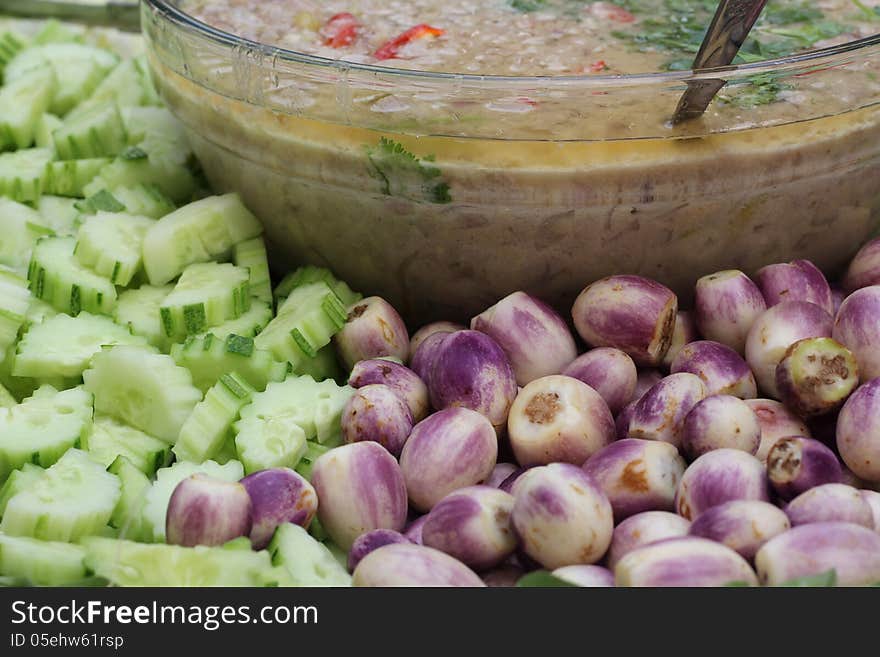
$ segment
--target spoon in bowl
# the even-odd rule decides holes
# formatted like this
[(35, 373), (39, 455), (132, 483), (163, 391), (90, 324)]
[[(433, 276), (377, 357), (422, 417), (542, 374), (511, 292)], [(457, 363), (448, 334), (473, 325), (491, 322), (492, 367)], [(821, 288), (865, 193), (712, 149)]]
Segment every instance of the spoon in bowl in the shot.
[[(722, 67), (730, 65), (766, 4), (767, 0), (721, 0), (692, 66), (693, 71)], [(726, 84), (726, 80), (712, 78), (687, 81), (688, 87), (680, 99), (672, 119), (673, 125), (701, 116), (720, 89)]]

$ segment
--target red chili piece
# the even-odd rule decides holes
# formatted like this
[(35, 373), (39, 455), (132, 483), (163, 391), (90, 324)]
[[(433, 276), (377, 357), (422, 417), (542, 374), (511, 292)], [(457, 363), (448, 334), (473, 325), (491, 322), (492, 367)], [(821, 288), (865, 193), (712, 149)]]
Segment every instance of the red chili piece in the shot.
[(331, 17), (321, 29), (320, 34), (323, 38), (323, 44), (335, 48), (341, 48), (352, 44), (356, 38), (359, 26), (356, 18), (351, 13), (340, 13)]
[(603, 60), (598, 60), (590, 65), (590, 71), (593, 73), (600, 73), (608, 69), (607, 63)]
[(381, 60), (391, 59), (397, 57), (400, 49), (405, 45), (417, 39), (428, 37), (436, 37), (444, 34), (445, 30), (432, 27), (426, 24), (420, 24), (407, 30), (401, 34), (385, 43), (376, 50), (374, 54), (375, 58)]
[(635, 16), (630, 12), (623, 8), (608, 2), (596, 2), (591, 5), (590, 10), (596, 17), (623, 23), (630, 23), (635, 21)]

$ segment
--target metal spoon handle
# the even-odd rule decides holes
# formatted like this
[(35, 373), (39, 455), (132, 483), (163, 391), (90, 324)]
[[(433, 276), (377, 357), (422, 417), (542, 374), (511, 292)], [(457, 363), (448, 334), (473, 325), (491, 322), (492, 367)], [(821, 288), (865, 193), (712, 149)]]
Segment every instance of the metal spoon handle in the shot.
[[(721, 0), (693, 63), (693, 71), (730, 65), (767, 2), (767, 0)], [(688, 88), (681, 97), (672, 120), (674, 124), (702, 115), (713, 98), (727, 81), (719, 79), (688, 80)]]

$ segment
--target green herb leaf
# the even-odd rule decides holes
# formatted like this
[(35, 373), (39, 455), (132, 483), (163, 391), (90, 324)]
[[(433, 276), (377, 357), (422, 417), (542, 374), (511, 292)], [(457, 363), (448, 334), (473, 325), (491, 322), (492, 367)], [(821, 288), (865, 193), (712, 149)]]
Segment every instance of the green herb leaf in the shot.
[(546, 3), (546, 0), (510, 0), (510, 6), (516, 10), (525, 13), (537, 11), (545, 7)]
[(780, 584), (780, 587), (835, 587), (837, 582), (836, 570), (832, 569), (829, 571), (815, 575), (793, 579)]
[(367, 154), (371, 176), (379, 180), (383, 194), (444, 204), (452, 201), (449, 184), (441, 179), (442, 174), (439, 168), (434, 165), (434, 156), (417, 157), (398, 142), (382, 137), (376, 147), (367, 147)]
[(543, 570), (537, 570), (526, 575), (519, 579), (516, 584), (517, 587), (561, 588), (562, 587), (575, 587), (575, 585), (551, 574), (550, 572)]
[(742, 82), (749, 85), (738, 93), (726, 93), (719, 95), (718, 100), (723, 103), (730, 104), (744, 109), (748, 109), (772, 103), (777, 101), (781, 92), (793, 88), (789, 84), (780, 82), (778, 78), (769, 74), (755, 75)]

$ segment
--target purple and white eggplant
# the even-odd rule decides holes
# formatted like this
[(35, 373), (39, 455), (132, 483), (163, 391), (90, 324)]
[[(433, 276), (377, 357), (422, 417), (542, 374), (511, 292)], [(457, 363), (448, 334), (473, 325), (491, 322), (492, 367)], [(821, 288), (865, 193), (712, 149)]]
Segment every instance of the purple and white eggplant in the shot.
[(671, 365), (671, 373), (687, 372), (699, 376), (706, 387), (707, 395), (717, 395), (722, 394), (731, 395), (744, 399), (757, 397), (757, 388), (754, 376), (748, 365), (736, 351), (722, 343), (704, 340), (690, 343), (682, 348)]
[(690, 521), (676, 514), (663, 511), (647, 511), (632, 516), (619, 523), (614, 530), (611, 543), (606, 559), (608, 567), (613, 569), (622, 557), (638, 548), (651, 543), (671, 538), (687, 536), (691, 525)]
[(845, 403), (838, 416), (836, 440), (838, 451), (843, 462), (859, 477), (869, 482), (880, 483), (880, 377), (859, 387)]
[(569, 464), (557, 463), (530, 469), (517, 481), (512, 518), (513, 526), (525, 554), (546, 568), (553, 569), (570, 565), (595, 563), (604, 555), (610, 543), (613, 529), (613, 512), (609, 502), (596, 483), (578, 467)]
[(880, 376), (880, 307), (880, 284), (857, 290), (845, 299), (840, 308), (834, 321), (833, 338), (847, 347), (853, 354), (858, 364), (861, 379), (864, 383)]
[(876, 238), (863, 246), (856, 254), (850, 263), (842, 282), (845, 291), (851, 293), (859, 289), (871, 286), (880, 285), (880, 238)]
[(249, 495), (252, 505), (252, 527), (250, 533), (251, 543), (256, 551), (268, 546), (277, 527), (288, 522), (307, 528), (317, 512), (318, 500), (316, 492), (311, 483), (298, 473), (288, 468), (273, 468), (252, 473), (240, 481)]
[(679, 514), (692, 521), (708, 509), (733, 500), (750, 500), (769, 501), (769, 487), (764, 466), (757, 458), (743, 451), (734, 449), (717, 449), (700, 456), (688, 467), (680, 481), (675, 500), (676, 509)]
[(373, 296), (358, 301), (348, 308), (348, 319), (342, 329), (332, 338), (341, 361), (349, 371), (358, 361), (388, 356), (396, 358), (402, 362), (409, 356), (409, 338), (405, 324), (395, 309), (384, 299)]
[(686, 466), (677, 449), (669, 443), (650, 440), (626, 439), (612, 443), (589, 458), (583, 465), (583, 469), (599, 486), (611, 504), (616, 522), (645, 510), (673, 510), (675, 493)]
[(353, 574), (352, 583), (354, 587), (485, 587), (479, 576), (459, 561), (440, 551), (420, 545), (398, 543), (383, 546), (367, 554), (359, 563)]
[(712, 450), (723, 448), (739, 449), (753, 455), (757, 450), (761, 441), (761, 427), (755, 412), (741, 399), (731, 395), (713, 395), (697, 403), (685, 419), (682, 440), (682, 450), (692, 458), (696, 458)]
[(753, 323), (766, 309), (766, 302), (758, 287), (746, 274), (738, 270), (725, 270), (701, 278), (696, 282), (695, 303), (695, 318), (700, 334), (707, 339), (724, 344), (732, 348), (740, 354), (744, 354), (747, 335)]
[(743, 582), (749, 585), (757, 585), (757, 578), (749, 563), (735, 551), (717, 542), (693, 536), (673, 538), (653, 543), (632, 551), (622, 557), (615, 567), (615, 582), (617, 586), (632, 587), (717, 587), (733, 582)]
[(761, 428), (761, 442), (755, 455), (761, 462), (766, 462), (769, 452), (777, 441), (781, 438), (792, 436), (811, 437), (810, 429), (802, 419), (794, 414), (786, 407), (778, 401), (767, 399), (754, 399), (745, 401), (758, 418)]
[(461, 324), (447, 321), (438, 321), (426, 325), (417, 330), (410, 338), (410, 348), (407, 362), (412, 362), (415, 355), (421, 344), (429, 337), (436, 334), (442, 335), (466, 329), (467, 327)]
[(880, 534), (858, 525), (846, 522), (820, 522), (796, 527), (768, 541), (758, 552), (755, 558), (756, 569), (763, 584), (774, 586), (796, 579), (823, 574), (834, 569), (838, 586), (862, 586), (880, 583)]
[(702, 513), (690, 526), (690, 535), (706, 538), (725, 545), (735, 551), (747, 560), (752, 560), (762, 545), (774, 537), (790, 529), (789, 519), (782, 510), (767, 502), (752, 500), (735, 500), (711, 508)]
[(776, 384), (776, 368), (785, 355), (789, 347), (799, 340), (816, 337), (831, 337), (833, 320), (830, 314), (815, 304), (803, 301), (787, 301), (771, 307), (756, 319), (748, 335), (745, 354), (747, 363), (751, 367), (761, 391), (773, 397), (778, 397), (778, 390)]
[(407, 492), (403, 474), (397, 462), (389, 452), (377, 443), (368, 441), (349, 444), (330, 450), (319, 457), (314, 463), (311, 480), (319, 499), (318, 517), (321, 524), (336, 544), (344, 550), (349, 550), (355, 539), (363, 533), (376, 529), (403, 530), (407, 515)]
[(407, 537), (396, 531), (388, 529), (377, 529), (365, 533), (359, 536), (353, 543), (349, 551), (347, 564), (349, 572), (353, 572), (362, 559), (370, 553), (375, 550), (386, 545), (400, 543), (409, 544), (413, 543)]
[(508, 439), (517, 461), (522, 466), (541, 465), (556, 462), (563, 462), (581, 465), (593, 454), (614, 440), (614, 419), (603, 398), (591, 387), (575, 378), (562, 375), (551, 375), (534, 380), (522, 389), (512, 405), (508, 419)]
[(410, 542), (421, 545), (422, 543), (422, 530), (424, 525), (428, 518), (428, 514), (424, 514), (415, 519), (407, 525), (403, 533)]
[(441, 345), (450, 334), (449, 332), (438, 331), (426, 337), (415, 352), (409, 363), (410, 369), (424, 382), (426, 382), (432, 371), (435, 359)]
[(868, 505), (870, 508), (872, 513), (874, 524), (874, 530), (880, 534), (880, 492), (864, 489), (859, 491), (862, 498)]
[(635, 404), (629, 424), (629, 437), (634, 438), (667, 442), (678, 448), (681, 444), (685, 418), (694, 406), (707, 396), (705, 385), (698, 376), (688, 373), (678, 373), (667, 376), (653, 387)]
[(633, 402), (640, 400), (645, 394), (665, 377), (664, 373), (657, 369), (649, 368), (642, 368), (638, 370), (636, 386), (630, 401)]
[(472, 319), (470, 328), (489, 335), (504, 350), (512, 367), (518, 384), (523, 386), (536, 379), (558, 373), (577, 356), (576, 344), (566, 323), (558, 313), (542, 301), (519, 290), (511, 294)]
[(586, 287), (575, 301), (572, 312), (575, 327), (586, 343), (594, 347), (615, 347), (630, 355), (638, 365), (655, 367), (660, 365), (671, 343), (678, 306), (677, 297), (671, 290), (652, 280), (637, 276), (626, 275), (604, 278)]
[(497, 436), (491, 424), (483, 415), (465, 408), (454, 407), (433, 414), (415, 426), (401, 453), (400, 464), (410, 501), (415, 509), (428, 511), (445, 496), (457, 489), (478, 484), (488, 477), (496, 464), (498, 448)]
[(199, 545), (208, 546), (219, 546), (233, 539), (250, 534), (252, 524), (252, 503), (247, 491), (241, 483), (220, 480), (201, 474), (196, 474), (181, 481), (175, 488), (170, 498), (166, 514), (166, 541), (170, 544), (191, 547)]
[(346, 443), (369, 441), (377, 443), (386, 449), (395, 457), (399, 456), (413, 428), (413, 419), (409, 406), (391, 387), (381, 384), (370, 384), (357, 389), (347, 402), (342, 412), (341, 425), (343, 438)]
[(696, 324), (693, 312), (678, 310), (675, 325), (669, 348), (661, 363), (663, 367), (670, 368), (677, 355), (685, 345), (699, 340), (699, 333)]
[(781, 263), (765, 266), (756, 273), (756, 282), (763, 295), (768, 307), (790, 301), (803, 301), (818, 305), (833, 316), (834, 308), (830, 285), (821, 270), (808, 260), (796, 260), (789, 263)]
[(519, 466), (512, 463), (497, 463), (490, 474), (482, 483), (484, 485), (496, 488), (500, 488), (506, 479), (520, 469)]
[(634, 362), (630, 356), (620, 350), (608, 347), (600, 347), (589, 351), (578, 357), (562, 370), (562, 374), (579, 380), (592, 388), (602, 396), (612, 413), (616, 415), (632, 400), (637, 385), (638, 373)]
[(429, 411), (428, 388), (415, 372), (400, 364), (384, 359), (371, 359), (362, 361), (355, 365), (349, 376), (348, 385), (357, 389), (374, 384), (382, 384), (388, 386), (403, 399), (409, 408), (414, 422), (420, 421), (426, 417)]
[(785, 508), (785, 512), (788, 516), (792, 526), (796, 526), (822, 522), (839, 521), (861, 525), (869, 529), (874, 529), (873, 513), (871, 507), (862, 497), (859, 490), (847, 485), (838, 483), (830, 483), (811, 488), (793, 499)]
[(790, 500), (814, 487), (830, 483), (842, 483), (843, 475), (839, 460), (832, 450), (817, 440), (800, 436), (790, 436), (778, 440), (770, 451), (767, 458), (767, 471), (770, 484), (779, 497), (785, 500)]
[(517, 542), (513, 532), (510, 518), (514, 503), (514, 497), (506, 492), (486, 486), (472, 486), (460, 489), (446, 496), (432, 508), (422, 528), (422, 544), (439, 550), (454, 557), (463, 563), (479, 571), (495, 567), (501, 563), (514, 552)]
[(821, 337), (800, 340), (789, 347), (776, 369), (776, 384), (780, 399), (790, 408), (803, 417), (811, 417), (832, 412), (841, 406), (859, 384), (859, 369), (854, 354), (833, 338)]
[(598, 588), (603, 587), (614, 587), (614, 574), (609, 570), (601, 566), (593, 565), (572, 565), (558, 568), (551, 572), (554, 576), (570, 584), (580, 587)]
[(615, 418), (615, 440), (621, 440), (629, 437), (629, 429), (631, 420), (634, 413), (637, 402), (633, 401), (626, 405)]

